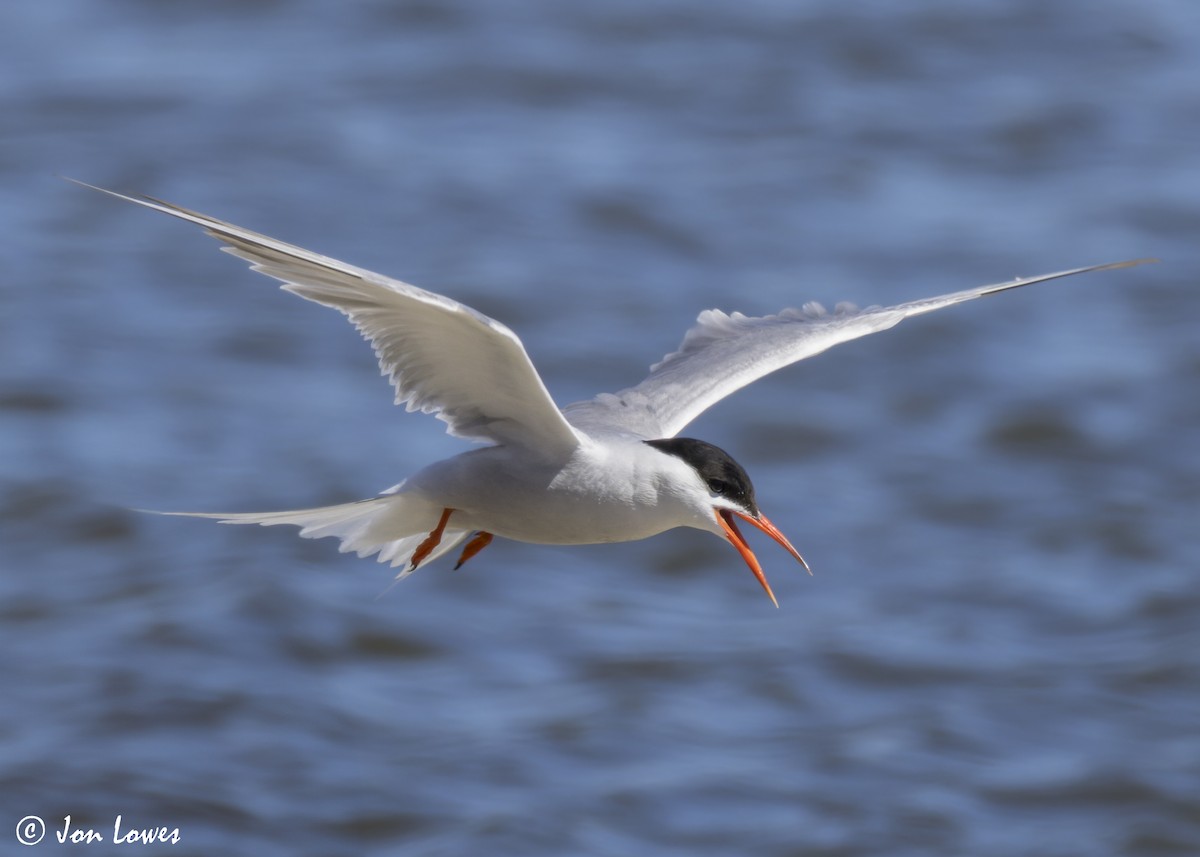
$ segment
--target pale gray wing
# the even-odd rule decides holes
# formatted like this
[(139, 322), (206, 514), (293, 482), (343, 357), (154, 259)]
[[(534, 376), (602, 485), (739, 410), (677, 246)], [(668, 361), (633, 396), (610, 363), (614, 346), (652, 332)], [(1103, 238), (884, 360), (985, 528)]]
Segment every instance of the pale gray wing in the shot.
[(848, 341), (895, 326), (903, 319), (1007, 290), (1082, 273), (1122, 268), (1154, 260), (1140, 259), (1073, 269), (985, 286), (890, 307), (859, 308), (841, 303), (830, 313), (814, 302), (767, 317), (750, 317), (710, 309), (700, 314), (697, 324), (688, 331), (679, 349), (651, 368), (651, 374), (635, 387), (570, 405), (563, 410), (570, 422), (584, 431), (623, 431), (645, 438), (673, 437), (706, 409), (732, 393), (774, 371)]
[(565, 454), (578, 445), (580, 438), (556, 406), (517, 336), (504, 325), (457, 301), (153, 198), (135, 198), (89, 185), (83, 185), (198, 225), (226, 245), (222, 249), (249, 262), (253, 269), (283, 282), (282, 289), (342, 312), (373, 346), (382, 371), (394, 386), (396, 403), (434, 415), (448, 424), (449, 434), (474, 440), (520, 446), (545, 455)]

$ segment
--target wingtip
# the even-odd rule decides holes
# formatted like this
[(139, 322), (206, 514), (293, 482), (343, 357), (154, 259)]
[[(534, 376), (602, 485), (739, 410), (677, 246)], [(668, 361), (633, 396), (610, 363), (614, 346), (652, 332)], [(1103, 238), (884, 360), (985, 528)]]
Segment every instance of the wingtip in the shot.
[(112, 197), (145, 205), (148, 198), (128, 195), (68, 176), (59, 174), (58, 177), (75, 185), (105, 194)]
[(92, 184), (73, 177), (61, 174), (56, 174), (57, 177), (63, 180), (79, 186), (106, 193), (113, 193), (113, 192)]
[(1112, 270), (1132, 267), (1145, 264), (1153, 264), (1162, 261), (1156, 257), (1143, 257), (1140, 258), (1105, 264), (1097, 267), (1093, 270)]

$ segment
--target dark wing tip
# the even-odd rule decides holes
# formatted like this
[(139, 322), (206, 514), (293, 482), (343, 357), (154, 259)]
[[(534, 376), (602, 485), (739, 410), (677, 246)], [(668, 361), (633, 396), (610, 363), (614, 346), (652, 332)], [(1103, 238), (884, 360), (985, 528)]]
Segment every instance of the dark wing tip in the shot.
[(1132, 267), (1144, 264), (1153, 264), (1162, 261), (1156, 257), (1143, 257), (1134, 259), (1100, 265), (1090, 270), (1097, 271), (1112, 270)]

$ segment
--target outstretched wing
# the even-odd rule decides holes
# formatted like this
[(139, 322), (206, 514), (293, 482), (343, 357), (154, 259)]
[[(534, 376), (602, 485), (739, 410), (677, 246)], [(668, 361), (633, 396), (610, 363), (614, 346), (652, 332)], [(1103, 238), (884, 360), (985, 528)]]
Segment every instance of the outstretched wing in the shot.
[(770, 373), (844, 342), (892, 327), (904, 319), (1007, 290), (1082, 273), (1127, 267), (1154, 260), (1140, 259), (1073, 269), (985, 286), (890, 307), (871, 307), (861, 310), (849, 304), (840, 304), (830, 313), (814, 302), (767, 317), (753, 317), (711, 309), (701, 313), (695, 326), (688, 331), (679, 349), (651, 368), (651, 374), (637, 386), (566, 407), (564, 412), (571, 423), (586, 431), (623, 431), (645, 438), (671, 438), (714, 403)]
[(222, 249), (249, 262), (253, 269), (281, 281), (285, 290), (342, 312), (373, 346), (383, 374), (390, 379), (399, 405), (435, 415), (447, 423), (450, 434), (474, 440), (520, 446), (545, 455), (564, 454), (578, 445), (580, 438), (554, 403), (517, 336), (504, 325), (454, 300), (159, 200), (133, 197), (77, 182), (115, 197), (197, 224), (226, 245)]

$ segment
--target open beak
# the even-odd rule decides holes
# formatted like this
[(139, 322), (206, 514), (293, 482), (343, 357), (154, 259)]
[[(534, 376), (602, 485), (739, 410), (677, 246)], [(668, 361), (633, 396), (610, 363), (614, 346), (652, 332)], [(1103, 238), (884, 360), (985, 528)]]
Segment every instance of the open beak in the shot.
[(737, 526), (735, 516), (750, 524), (769, 536), (791, 554), (812, 575), (808, 564), (788, 540), (764, 514), (755, 517), (729, 509), (715, 509), (716, 517), (726, 537), (737, 550), (777, 608), (778, 603), (757, 559)]

